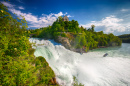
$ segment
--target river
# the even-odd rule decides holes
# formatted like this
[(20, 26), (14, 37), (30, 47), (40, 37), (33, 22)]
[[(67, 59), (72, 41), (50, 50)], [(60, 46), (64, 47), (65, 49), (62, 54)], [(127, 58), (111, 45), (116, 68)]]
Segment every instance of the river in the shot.
[[(130, 44), (124, 43), (123, 43), (121, 47), (113, 47), (96, 49), (92, 50), (87, 53), (83, 53), (82, 55), (78, 53), (68, 50), (60, 44), (55, 42), (52, 40), (46, 40), (35, 38), (31, 38), (28, 40), (32, 43), (36, 43), (36, 46), (33, 46), (36, 50), (34, 54), (37, 58), (37, 56), (42, 56), (46, 59), (50, 66), (52, 68), (56, 75), (56, 78), (59, 84), (63, 86), (72, 86), (73, 80), (73, 76), (75, 76), (80, 83), (84, 84), (84, 86), (130, 86)], [(102, 56), (106, 53), (108, 53), (109, 54), (105, 57)]]

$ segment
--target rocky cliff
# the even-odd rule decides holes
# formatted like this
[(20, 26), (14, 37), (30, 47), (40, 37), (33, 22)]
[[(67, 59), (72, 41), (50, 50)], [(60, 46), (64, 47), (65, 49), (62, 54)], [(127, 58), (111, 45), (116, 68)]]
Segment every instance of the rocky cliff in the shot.
[(55, 38), (55, 41), (61, 43), (65, 48), (70, 49), (71, 49), (71, 46), (69, 38), (65, 37), (58, 36), (56, 40)]
[(69, 40), (69, 38), (67, 37), (58, 36), (55, 40), (56, 42), (60, 43), (66, 48), (72, 51), (80, 53), (86, 53), (85, 48), (76, 49), (73, 45), (74, 45), (74, 41), (73, 40)]

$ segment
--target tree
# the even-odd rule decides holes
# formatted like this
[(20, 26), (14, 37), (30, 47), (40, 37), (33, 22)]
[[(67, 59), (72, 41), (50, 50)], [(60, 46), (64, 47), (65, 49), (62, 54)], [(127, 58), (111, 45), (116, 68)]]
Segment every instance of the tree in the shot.
[(95, 25), (91, 25), (91, 31), (94, 32)]
[(58, 18), (58, 22), (60, 22), (61, 23), (63, 18), (61, 17), (63, 16), (59, 16)]

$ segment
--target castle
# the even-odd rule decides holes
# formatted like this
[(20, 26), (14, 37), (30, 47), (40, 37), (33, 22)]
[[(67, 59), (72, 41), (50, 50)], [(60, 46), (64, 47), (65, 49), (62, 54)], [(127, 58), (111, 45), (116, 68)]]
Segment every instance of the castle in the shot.
[(63, 21), (69, 21), (69, 19), (66, 15), (63, 17)]

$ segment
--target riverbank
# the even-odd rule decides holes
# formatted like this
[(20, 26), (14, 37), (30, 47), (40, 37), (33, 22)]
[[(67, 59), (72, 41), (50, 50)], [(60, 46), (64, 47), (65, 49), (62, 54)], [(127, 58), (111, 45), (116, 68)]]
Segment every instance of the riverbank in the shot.
[[(118, 43), (114, 42), (110, 42), (105, 46), (97, 45), (99, 46), (96, 45), (95, 47), (91, 48), (89, 48), (89, 46), (83, 46), (77, 47), (76, 42), (76, 36), (75, 39), (73, 35), (73, 39), (70, 40), (68, 37), (56, 36), (58, 37), (54, 39), (55, 41), (62, 44), (65, 48), (75, 52), (79, 53), (83, 54), (81, 53), (86, 53), (90, 50), (96, 49), (99, 48), (103, 48), (112, 47), (119, 46)], [(72, 34), (71, 33), (67, 33), (67, 34), (71, 34), (72, 37)], [(93, 46), (95, 45), (94, 43)], [(87, 43), (85, 44), (87, 45)], [(85, 41), (85, 40), (84, 39), (84, 41)]]

